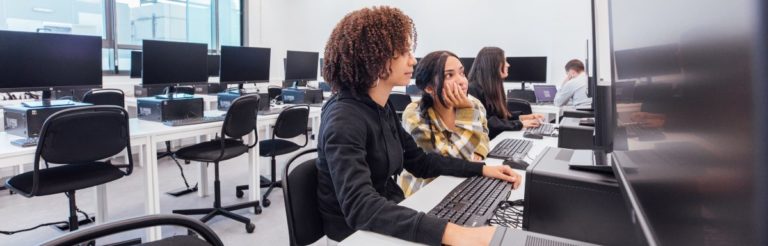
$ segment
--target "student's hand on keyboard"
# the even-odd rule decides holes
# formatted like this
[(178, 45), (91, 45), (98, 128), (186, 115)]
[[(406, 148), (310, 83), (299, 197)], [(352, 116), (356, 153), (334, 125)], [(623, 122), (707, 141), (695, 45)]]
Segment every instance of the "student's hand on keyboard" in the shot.
[(521, 120), (538, 120), (543, 121), (545, 117), (541, 114), (530, 114), (526, 115), (520, 115), (519, 118)]
[(523, 128), (534, 128), (539, 127), (541, 123), (540, 124), (539, 120), (533, 119), (531, 120), (522, 120), (523, 126)]
[(517, 189), (520, 184), (522, 180), (522, 176), (516, 172), (510, 167), (506, 165), (494, 166), (489, 166), (485, 165), (487, 166), (483, 166), (483, 176), (502, 180), (513, 183), (513, 189)]
[(463, 227), (452, 223), (448, 223), (443, 235), (442, 242), (445, 245), (456, 245), (454, 246), (463, 245), (489, 245), (497, 228), (491, 226), (475, 227)]

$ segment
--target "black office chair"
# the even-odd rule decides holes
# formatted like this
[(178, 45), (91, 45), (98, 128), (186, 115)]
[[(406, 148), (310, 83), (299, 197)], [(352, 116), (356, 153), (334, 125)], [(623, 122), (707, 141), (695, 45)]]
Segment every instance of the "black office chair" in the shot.
[[(303, 148), (308, 144), (309, 136), (309, 127), (307, 127), (309, 119), (309, 105), (296, 105), (284, 109), (279, 115), (273, 128), (271, 139), (260, 141), (260, 156), (265, 157), (271, 157), (271, 180), (261, 176), (261, 188), (268, 188), (262, 199), (263, 207), (270, 207), (271, 201), (267, 198), (273, 189), (282, 187), (281, 182), (276, 180), (276, 156), (287, 154)], [(244, 195), (243, 190), (249, 189), (249, 185), (241, 185), (236, 187), (236, 195), (239, 199)], [(291, 141), (283, 140), (300, 136), (304, 134), (305, 140), (303, 145), (299, 145)]]
[(168, 225), (184, 227), (203, 238), (201, 239), (195, 235), (175, 236), (141, 245), (178, 245), (201, 246), (223, 246), (222, 241), (213, 230), (203, 223), (185, 216), (170, 214), (158, 214), (156, 215), (147, 215), (103, 224), (75, 232), (69, 233), (42, 243), (41, 246), (60, 246), (83, 245), (86, 243), (102, 237), (133, 230), (157, 226), (166, 226)]
[(531, 103), (535, 103), (536, 99), (535, 92), (530, 90), (524, 90), (517, 89), (513, 90), (509, 90), (507, 96), (507, 98), (520, 99), (527, 101)]
[[(103, 184), (131, 174), (133, 167), (133, 161), (131, 157), (129, 128), (128, 123), (128, 114), (125, 109), (114, 106), (88, 106), (62, 110), (50, 116), (43, 125), (35, 154), (33, 171), (28, 172), (17, 175), (6, 181), (6, 187), (26, 197), (42, 196), (63, 193), (68, 197), (69, 206), (68, 230), (73, 231), (79, 228), (75, 198), (75, 191)], [(114, 166), (108, 158), (123, 152), (127, 149), (128, 163)], [(45, 168), (40, 168), (41, 159), (45, 163)], [(49, 166), (49, 163), (60, 164), (55, 166)]]
[(84, 94), (82, 102), (86, 103), (90, 103), (96, 105), (111, 105), (118, 106), (124, 109), (125, 105), (125, 100), (124, 91), (117, 89), (92, 89)]
[(514, 115), (516, 114), (519, 115), (527, 115), (532, 113), (532, 111), (531, 104), (527, 101), (520, 99), (512, 98), (508, 98), (507, 101), (507, 108), (510, 113)]
[(401, 93), (397, 93), (393, 92), (389, 96), (388, 100), (392, 105), (398, 117), (398, 119), (402, 120), (402, 116), (403, 112), (406, 108), (412, 101), (410, 95), (405, 94)]
[(246, 153), (257, 144), (255, 140), (252, 145), (248, 145), (241, 139), (253, 132), (257, 135), (257, 113), (260, 97), (256, 94), (244, 95), (234, 100), (228, 110), (222, 126), (221, 134), (219, 138), (179, 149), (174, 155), (179, 159), (209, 163), (213, 162), (215, 175), (214, 184), (214, 202), (212, 208), (180, 210), (173, 210), (173, 213), (188, 215), (205, 214), (200, 220), (205, 223), (217, 215), (221, 215), (245, 224), (247, 233), (251, 233), (255, 230), (255, 225), (251, 223), (249, 219), (243, 216), (232, 213), (231, 211), (245, 208), (254, 207), (257, 214), (261, 212), (261, 208), (258, 201), (248, 202), (227, 206), (221, 206), (221, 199), (219, 169), (219, 162), (231, 159)]
[(294, 163), (298, 158), (307, 154), (316, 153), (318, 149), (312, 149), (303, 151), (290, 159), (286, 165), (283, 175), (282, 182), (289, 233), (290, 245), (294, 246), (299, 245), (310, 245), (326, 235), (323, 228), (322, 218), (318, 209), (317, 186), (317, 168), (315, 164), (316, 158), (312, 158), (300, 163)]

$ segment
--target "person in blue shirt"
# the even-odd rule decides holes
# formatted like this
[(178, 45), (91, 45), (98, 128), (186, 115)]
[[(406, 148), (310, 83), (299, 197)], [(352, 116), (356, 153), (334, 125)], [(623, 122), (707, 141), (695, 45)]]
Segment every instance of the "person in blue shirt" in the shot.
[(584, 64), (579, 59), (572, 59), (564, 66), (567, 74), (554, 99), (554, 106), (591, 106), (592, 99), (587, 96), (588, 86), (588, 77), (586, 73)]

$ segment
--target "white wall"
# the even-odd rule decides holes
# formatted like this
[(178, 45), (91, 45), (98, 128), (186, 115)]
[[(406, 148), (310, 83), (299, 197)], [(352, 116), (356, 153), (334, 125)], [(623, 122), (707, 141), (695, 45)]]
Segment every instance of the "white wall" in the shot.
[(414, 19), (418, 33), (418, 44), (415, 54), (419, 57), (436, 50), (450, 50), (461, 56), (474, 57), (482, 46), (498, 46), (505, 50), (507, 56), (548, 56), (548, 83), (560, 83), (565, 74), (563, 67), (568, 60), (575, 58), (585, 60), (587, 40), (591, 39), (591, 27), (590, 0), (453, 0), (431, 1), (393, 0), (388, 1), (366, 0), (347, 1), (341, 0), (255, 0), (250, 3), (249, 46), (272, 47), (272, 56), (271, 77), (275, 80), (282, 80), (284, 73), (282, 63), (286, 50), (323, 51), (327, 39), (333, 27), (346, 14), (359, 8), (381, 5), (388, 5), (398, 7)]

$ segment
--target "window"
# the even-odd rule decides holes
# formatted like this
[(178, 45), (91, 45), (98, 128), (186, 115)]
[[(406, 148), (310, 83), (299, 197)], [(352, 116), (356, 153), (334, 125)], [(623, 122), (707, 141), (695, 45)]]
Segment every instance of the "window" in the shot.
[[(223, 45), (241, 45), (242, 33), (242, 0), (0, 0), (0, 30), (66, 33), (84, 35), (100, 35), (103, 39), (103, 68), (108, 71), (119, 65), (121, 71), (130, 71), (130, 50), (141, 50), (142, 40), (147, 39), (187, 42), (206, 43), (211, 50), (216, 50), (217, 42)], [(213, 12), (218, 2), (218, 25), (214, 27), (216, 16)], [(115, 22), (113, 31), (109, 19)], [(115, 60), (114, 47), (118, 48)], [(219, 35), (218, 41), (215, 34), (218, 29)], [(110, 9), (107, 5), (114, 5)]]

